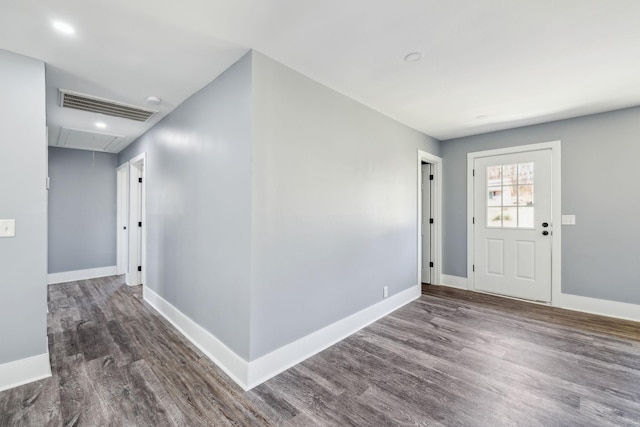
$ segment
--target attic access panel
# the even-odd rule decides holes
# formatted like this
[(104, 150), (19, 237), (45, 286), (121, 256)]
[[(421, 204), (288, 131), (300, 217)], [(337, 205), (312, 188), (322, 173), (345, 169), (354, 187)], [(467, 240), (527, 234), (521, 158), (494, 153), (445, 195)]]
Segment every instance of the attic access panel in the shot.
[(118, 146), (123, 142), (124, 136), (118, 135), (114, 135), (67, 128), (62, 128), (59, 136), (57, 145), (58, 147), (82, 149), (96, 151), (117, 151)]

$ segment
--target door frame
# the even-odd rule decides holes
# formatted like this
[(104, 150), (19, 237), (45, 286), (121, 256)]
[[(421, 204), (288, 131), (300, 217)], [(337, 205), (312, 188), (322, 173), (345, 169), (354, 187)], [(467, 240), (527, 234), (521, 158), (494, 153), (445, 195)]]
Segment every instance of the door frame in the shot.
[(474, 261), (474, 250), (475, 226), (473, 222), (475, 197), (474, 192), (474, 161), (478, 158), (533, 151), (546, 150), (551, 150), (552, 210), (552, 223), (553, 229), (551, 255), (551, 305), (556, 305), (560, 302), (562, 261), (561, 246), (562, 229), (561, 220), (561, 140), (496, 149), (467, 153), (467, 289), (475, 291), (475, 279), (473, 269)]
[(431, 198), (432, 210), (434, 221), (434, 226), (431, 231), (432, 249), (432, 258), (434, 263), (432, 279), (434, 285), (438, 285), (442, 283), (441, 275), (442, 269), (442, 247), (441, 243), (442, 229), (442, 177), (443, 165), (442, 158), (418, 149), (417, 164), (417, 260), (417, 284), (421, 290), (422, 280), (422, 196), (421, 188), (422, 184), (422, 162), (430, 163), (432, 166), (431, 171), (434, 176), (434, 182), (432, 187)]
[[(129, 163), (127, 162), (119, 166), (116, 171), (117, 195), (117, 201), (116, 205), (117, 213), (116, 230), (117, 250), (117, 274), (126, 274), (128, 271), (129, 258), (128, 254), (129, 244), (129, 202)], [(120, 175), (122, 172), (124, 175), (124, 187), (121, 186)], [(126, 233), (123, 233), (123, 227), (127, 227)], [(121, 213), (124, 212), (124, 217)]]
[[(129, 268), (126, 277), (126, 284), (133, 286), (146, 283), (147, 259), (147, 242), (146, 188), (146, 174), (147, 170), (146, 157), (146, 153), (143, 153), (129, 160), (129, 225), (135, 224), (139, 218), (142, 223), (141, 229), (134, 226), (129, 226)], [(141, 240), (140, 251), (137, 250), (136, 241), (141, 233)], [(139, 275), (137, 269), (138, 265), (142, 265), (142, 270)], [(142, 178), (142, 184), (138, 185), (138, 178)], [(141, 203), (137, 202), (141, 199)]]
[[(433, 267), (428, 267), (425, 263), (426, 260), (432, 261), (433, 243), (433, 239), (431, 238), (432, 226), (429, 221), (433, 214), (432, 212), (431, 197), (432, 189), (435, 185), (435, 180), (428, 180), (429, 178), (425, 171), (428, 170), (428, 174), (431, 174), (432, 168), (435, 169), (431, 163), (421, 163), (422, 175), (422, 188), (421, 195), (422, 219), (421, 223), (422, 251), (421, 257), (422, 261), (421, 282), (430, 284), (434, 281), (434, 277)], [(425, 257), (425, 248), (428, 248), (429, 257)], [(425, 282), (425, 276), (430, 278)], [(425, 223), (429, 225), (429, 227), (425, 227)], [(424, 203), (428, 200), (428, 204)]]

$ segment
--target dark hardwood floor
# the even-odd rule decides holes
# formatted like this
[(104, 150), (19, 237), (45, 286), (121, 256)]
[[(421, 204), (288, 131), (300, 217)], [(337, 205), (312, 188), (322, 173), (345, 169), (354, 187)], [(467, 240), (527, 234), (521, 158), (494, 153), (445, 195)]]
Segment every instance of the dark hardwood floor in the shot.
[(243, 391), (141, 300), (141, 288), (127, 288), (120, 276), (49, 286), (49, 342), (53, 377), (0, 393), (0, 426), (200, 426), (204, 425), (363, 426), (640, 426), (640, 329), (638, 324), (430, 285), (421, 298), (247, 393)]

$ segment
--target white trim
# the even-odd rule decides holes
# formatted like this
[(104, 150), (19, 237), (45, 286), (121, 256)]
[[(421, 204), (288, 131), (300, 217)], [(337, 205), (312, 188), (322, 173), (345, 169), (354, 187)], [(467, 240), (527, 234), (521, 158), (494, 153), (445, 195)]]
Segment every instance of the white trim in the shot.
[(116, 226), (117, 248), (117, 274), (126, 274), (128, 271), (128, 265), (129, 259), (128, 255), (129, 239), (129, 187), (130, 183), (129, 176), (129, 163), (126, 162), (117, 168), (116, 174), (117, 194), (117, 222)]
[(248, 362), (234, 352), (212, 334), (187, 316), (147, 286), (143, 286), (144, 292), (143, 291), (144, 300), (149, 303), (152, 307), (166, 319), (186, 338), (192, 343), (236, 382), (239, 385), (246, 390), (248, 366)]
[(235, 381), (244, 391), (254, 387), (338, 342), (395, 310), (420, 297), (422, 287), (414, 286), (306, 336), (286, 345), (249, 363), (230, 349), (212, 334), (199, 325), (148, 287), (143, 286), (143, 297), (154, 309), (164, 317), (183, 335)]
[[(543, 303), (484, 292), (469, 289), (470, 291), (487, 294), (534, 304), (549, 306), (580, 312), (639, 322), (640, 322), (640, 305), (587, 297), (563, 293), (559, 293), (554, 299), (554, 304)], [(442, 286), (446, 286), (455, 288), (466, 289), (467, 278), (456, 276), (443, 275), (443, 281)]]
[(442, 281), (441, 285), (449, 287), (462, 289), (467, 290), (468, 288), (468, 282), (467, 278), (458, 276), (447, 275), (443, 274), (442, 277)]
[(473, 223), (474, 207), (474, 179), (473, 174), (474, 162), (477, 158), (525, 152), (551, 149), (552, 165), (552, 220), (553, 228), (552, 251), (551, 305), (558, 306), (557, 302), (561, 297), (561, 273), (562, 263), (561, 244), (562, 236), (561, 215), (561, 141), (547, 142), (502, 148), (477, 152), (471, 152), (467, 154), (467, 277), (468, 289), (474, 290), (474, 282), (473, 268), (474, 260), (474, 227)]
[(128, 163), (130, 164), (134, 164), (139, 163), (146, 160), (146, 152), (143, 152), (134, 157), (130, 159)]
[[(128, 161), (129, 167), (129, 246), (128, 250), (129, 262), (128, 271), (125, 278), (127, 285), (134, 286), (146, 283), (146, 274), (148, 267), (146, 262), (147, 258), (147, 245), (146, 186), (147, 168), (146, 153), (142, 153)], [(141, 246), (139, 251), (136, 243), (141, 232)], [(137, 226), (137, 221), (141, 221), (143, 225), (141, 231)], [(142, 178), (142, 185), (138, 188), (138, 178)], [(142, 267), (142, 271), (139, 275), (137, 268), (140, 264)], [(139, 200), (141, 198), (141, 212), (138, 212)]]
[(32, 382), (40, 380), (51, 376), (50, 362), (48, 353), (18, 360), (0, 365), (0, 392), (12, 388)]
[[(551, 306), (564, 309), (586, 313), (633, 321), (640, 322), (640, 305), (587, 297), (563, 293), (559, 293), (554, 299), (554, 303)], [(457, 276), (443, 275), (442, 274), (443, 281), (442, 286), (445, 286), (454, 288), (467, 289), (467, 278)], [(550, 306), (550, 304), (536, 302), (495, 294), (487, 293), (491, 295), (512, 299), (529, 303)], [(481, 293), (486, 293), (478, 291), (471, 290), (471, 291)]]
[(434, 194), (430, 195), (433, 208), (434, 222), (435, 226), (431, 238), (435, 249), (433, 252), (432, 257), (434, 264), (433, 276), (434, 284), (439, 284), (443, 281), (441, 276), (442, 266), (442, 185), (443, 167), (442, 158), (431, 154), (424, 151), (418, 150), (417, 171), (417, 244), (417, 284), (421, 287), (422, 265), (422, 197), (421, 191), (422, 181), (422, 170), (421, 163), (424, 161), (432, 165), (432, 173), (434, 176)]
[(474, 288), (473, 274), (474, 256), (474, 232), (475, 234), (474, 223), (474, 165), (475, 157), (469, 155), (474, 153), (468, 153), (467, 158), (467, 285), (468, 289), (473, 290)]
[(55, 284), (68, 282), (82, 280), (111, 276), (117, 275), (117, 266), (109, 266), (107, 267), (103, 267), (90, 269), (53, 273), (47, 274), (47, 284)]
[(561, 293), (562, 267), (562, 227), (561, 222), (562, 214), (561, 203), (562, 199), (561, 194), (562, 189), (561, 180), (562, 175), (561, 170), (561, 141), (555, 141), (548, 144), (552, 145), (552, 221), (553, 229), (552, 252), (552, 286), (551, 305), (557, 305), (557, 299)]
[(565, 309), (600, 315), (622, 319), (636, 321), (640, 321), (640, 305), (613, 301), (593, 298), (562, 293), (555, 301), (554, 305)]
[(252, 388), (342, 340), (370, 324), (403, 306), (420, 297), (421, 293), (421, 286), (412, 286), (412, 287), (387, 298), (376, 304), (362, 310), (267, 354), (249, 363), (248, 380), (248, 389)]

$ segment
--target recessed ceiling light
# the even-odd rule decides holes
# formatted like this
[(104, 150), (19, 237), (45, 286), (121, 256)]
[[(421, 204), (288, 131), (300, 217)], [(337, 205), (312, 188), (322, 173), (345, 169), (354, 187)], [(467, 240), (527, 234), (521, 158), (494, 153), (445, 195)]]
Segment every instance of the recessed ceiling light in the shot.
[(488, 116), (486, 115), (480, 115), (475, 118), (478, 120), (484, 120), (488, 118)]
[(60, 32), (66, 34), (73, 34), (75, 33), (75, 29), (70, 25), (64, 22), (60, 21), (54, 21), (53, 23), (53, 27)]
[(107, 127), (107, 125), (103, 122), (96, 122), (95, 125), (97, 128), (103, 129)]
[(147, 99), (147, 103), (153, 105), (160, 105), (161, 103), (161, 98), (156, 96), (149, 96)]
[(407, 54), (404, 58), (405, 62), (416, 62), (422, 59), (422, 54), (419, 52), (414, 52)]

